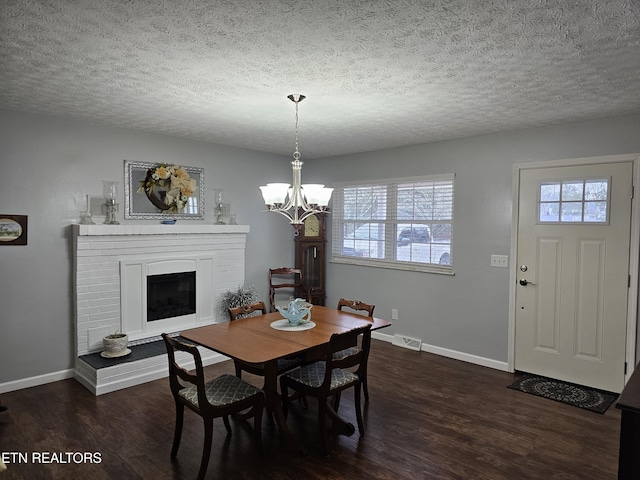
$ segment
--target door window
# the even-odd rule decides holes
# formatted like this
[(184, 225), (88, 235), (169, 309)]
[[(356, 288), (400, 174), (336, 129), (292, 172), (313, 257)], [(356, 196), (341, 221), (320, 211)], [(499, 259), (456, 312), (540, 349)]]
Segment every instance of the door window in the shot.
[(608, 224), (609, 200), (609, 191), (610, 179), (606, 178), (599, 179), (575, 179), (550, 182), (546, 181), (541, 182), (539, 186), (538, 205), (538, 223), (544, 224), (551, 223), (594, 224)]

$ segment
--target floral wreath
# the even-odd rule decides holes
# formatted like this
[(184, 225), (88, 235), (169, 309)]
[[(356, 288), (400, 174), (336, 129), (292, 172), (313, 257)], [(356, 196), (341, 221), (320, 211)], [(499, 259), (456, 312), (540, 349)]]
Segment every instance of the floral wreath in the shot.
[[(167, 211), (175, 213), (184, 209), (189, 199), (196, 190), (196, 180), (191, 178), (188, 173), (183, 167), (163, 163), (158, 166), (147, 169), (147, 171), (144, 179), (140, 181), (140, 186), (137, 191), (139, 193), (145, 193), (151, 202), (158, 208), (163, 211)], [(159, 190), (160, 198), (153, 192), (157, 188)]]

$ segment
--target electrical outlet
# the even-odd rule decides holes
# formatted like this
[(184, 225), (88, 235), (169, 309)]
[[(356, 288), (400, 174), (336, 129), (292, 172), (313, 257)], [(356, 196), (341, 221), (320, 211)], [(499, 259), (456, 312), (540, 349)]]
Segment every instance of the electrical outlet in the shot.
[(392, 309), (391, 312), (392, 320), (398, 320), (398, 309)]
[(508, 256), (506, 255), (491, 255), (491, 266), (498, 267), (502, 267), (504, 268), (508, 267)]

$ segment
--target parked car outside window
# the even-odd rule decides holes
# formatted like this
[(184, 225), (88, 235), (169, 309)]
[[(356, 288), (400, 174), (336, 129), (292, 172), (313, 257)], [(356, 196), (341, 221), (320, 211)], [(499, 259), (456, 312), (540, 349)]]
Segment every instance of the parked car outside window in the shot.
[[(414, 225), (400, 224), (396, 227), (398, 232), (396, 251), (396, 259), (400, 261), (427, 263), (443, 265), (451, 265), (450, 248), (450, 235), (433, 236), (431, 229), (428, 225)], [(443, 233), (440, 227), (437, 232)]]
[(431, 234), (428, 226), (419, 226), (421, 227), (403, 228), (398, 236), (397, 242), (399, 246), (409, 245), (409, 243), (429, 243), (431, 239)]

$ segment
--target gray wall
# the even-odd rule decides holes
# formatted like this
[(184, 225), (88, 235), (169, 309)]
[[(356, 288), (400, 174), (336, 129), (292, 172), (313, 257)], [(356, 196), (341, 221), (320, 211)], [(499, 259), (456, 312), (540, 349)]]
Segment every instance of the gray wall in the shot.
[(333, 306), (340, 297), (355, 298), (376, 304), (376, 316), (391, 318), (391, 308), (399, 309), (399, 319), (383, 333), (398, 333), (423, 339), (425, 343), (442, 348), (504, 362), (508, 361), (509, 269), (490, 267), (490, 254), (510, 255), (510, 245), (512, 189), (512, 167), (514, 163), (640, 152), (640, 116), (628, 116), (603, 120), (490, 135), (311, 161), (305, 164), (305, 175), (317, 182), (331, 183), (362, 179), (377, 179), (448, 173), (455, 173), (455, 199), (454, 242), (452, 248), (455, 276), (451, 276), (328, 263), (328, 303)]
[[(29, 245), (0, 247), (0, 390), (1, 384), (73, 368), (72, 250), (69, 225), (79, 220), (74, 196), (88, 193), (101, 195), (103, 179), (123, 181), (123, 159), (176, 163), (205, 168), (206, 192), (210, 199), (214, 187), (223, 187), (239, 222), (252, 226), (247, 245), (246, 279), (257, 286), (260, 295), (266, 299), (267, 268), (293, 263), (292, 232), (284, 217), (264, 213), (258, 185), (291, 177), (289, 157), (49, 117), (0, 111), (0, 167), (3, 182), (0, 191), (0, 213), (29, 215)], [(507, 362), (508, 270), (489, 266), (490, 254), (509, 254), (511, 210), (511, 170), (513, 163), (623, 153), (640, 152), (640, 115), (584, 123), (506, 133), (326, 159), (305, 160), (303, 179), (330, 184), (346, 180), (386, 178), (456, 172), (455, 222), (453, 246), (455, 277), (333, 264), (328, 264), (328, 304), (333, 306), (341, 295), (375, 302), (377, 316), (390, 318), (391, 308), (399, 309), (399, 319), (385, 334), (399, 333), (420, 337), (428, 344), (503, 362)], [(207, 207), (205, 223), (213, 223), (213, 210)]]
[[(0, 384), (73, 368), (74, 341), (73, 337), (72, 244), (69, 225), (79, 221), (75, 195), (91, 194), (102, 195), (102, 179), (119, 180), (119, 203), (123, 203), (124, 159), (153, 162), (166, 162), (205, 168), (206, 196), (213, 198), (213, 188), (222, 187), (239, 223), (250, 225), (251, 231), (248, 237), (245, 279), (257, 287), (262, 298), (268, 298), (268, 267), (290, 265), (293, 261), (293, 245), (291, 228), (283, 217), (263, 212), (264, 206), (258, 186), (268, 181), (277, 181), (291, 176), (290, 161), (287, 157), (123, 129), (106, 127), (57, 118), (0, 111), (0, 169), (3, 186), (0, 190), (0, 214), (28, 214), (28, 246), (0, 246)], [(209, 204), (205, 209), (205, 223), (215, 223), (213, 210)], [(121, 211), (117, 219), (122, 223), (140, 223), (140, 221), (125, 220)]]

